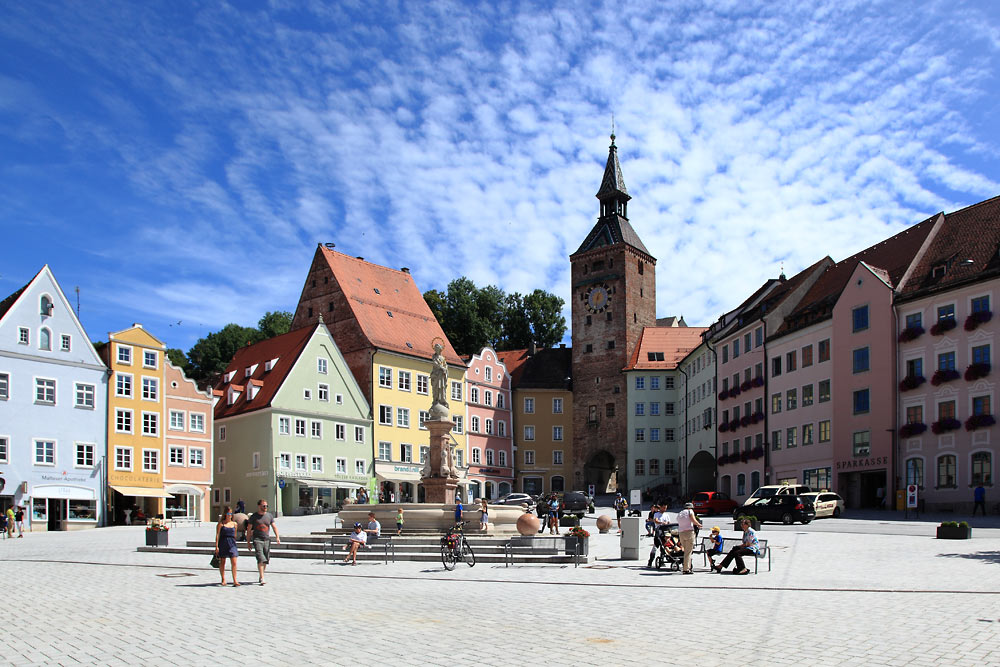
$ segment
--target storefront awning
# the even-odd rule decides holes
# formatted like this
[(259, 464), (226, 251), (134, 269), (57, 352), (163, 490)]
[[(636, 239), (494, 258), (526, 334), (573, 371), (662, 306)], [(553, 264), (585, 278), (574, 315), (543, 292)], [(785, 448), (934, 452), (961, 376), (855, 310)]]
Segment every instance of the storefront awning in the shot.
[(173, 495), (161, 489), (143, 487), (121, 486), (112, 485), (111, 488), (125, 496), (142, 497), (169, 498), (173, 498)]
[(322, 480), (298, 478), (291, 480), (303, 486), (314, 488), (329, 488), (356, 489), (363, 488), (360, 484), (343, 481)]

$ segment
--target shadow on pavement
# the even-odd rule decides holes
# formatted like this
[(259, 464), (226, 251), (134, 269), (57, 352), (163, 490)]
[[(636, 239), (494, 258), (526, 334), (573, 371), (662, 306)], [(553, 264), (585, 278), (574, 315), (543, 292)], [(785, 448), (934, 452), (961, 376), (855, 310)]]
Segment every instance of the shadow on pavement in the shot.
[(1000, 564), (1000, 551), (979, 551), (981, 552), (957, 554), (959, 553), (943, 554), (938, 554), (938, 557), (949, 558), (957, 558), (973, 560), (978, 560), (989, 563)]

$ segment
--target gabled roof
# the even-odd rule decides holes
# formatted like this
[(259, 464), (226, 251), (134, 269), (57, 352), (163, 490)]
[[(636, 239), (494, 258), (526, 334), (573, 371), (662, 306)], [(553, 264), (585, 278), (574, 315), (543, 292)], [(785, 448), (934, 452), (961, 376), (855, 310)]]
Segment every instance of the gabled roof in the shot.
[(626, 198), (630, 198), (625, 185), (623, 175), (617, 155), (617, 148), (615, 144), (615, 135), (612, 133), (610, 147), (605, 169), (600, 187), (596, 197), (600, 199), (617, 195), (622, 195)]
[(0, 301), (0, 320), (2, 320), (3, 316), (7, 313), (21, 295), (30, 285), (34, 278), (33, 279), (16, 291), (7, 297), (2, 301)]
[(615, 214), (599, 219), (586, 238), (574, 255), (580, 254), (595, 248), (622, 243), (633, 247), (652, 258), (651, 254), (645, 246), (627, 219)]
[(984, 280), (1000, 274), (1000, 195), (949, 214), (944, 214), (944, 223), (934, 237), (900, 293), (900, 300), (909, 300), (936, 292), (955, 288), (966, 283)]
[(449, 364), (467, 367), (455, 351), (410, 274), (352, 257), (320, 245), (318, 250), (329, 266), (343, 293), (362, 332), (372, 347), (427, 359), (434, 355), (432, 345), (435, 338), (444, 342), (444, 355)]
[(548, 348), (539, 350), (533, 355), (529, 355), (527, 350), (519, 350), (498, 352), (498, 356), (507, 368), (512, 377), (512, 389), (547, 389), (570, 390), (572, 385), (572, 349), (561, 346), (557, 348)]
[(831, 317), (836, 303), (859, 263), (864, 262), (891, 287), (897, 286), (933, 229), (936, 215), (895, 235), (857, 253), (829, 267), (814, 284), (776, 332), (778, 336), (794, 331)]
[(668, 370), (676, 368), (682, 359), (702, 343), (702, 334), (708, 329), (701, 327), (666, 327), (645, 327), (629, 361), (623, 371), (651, 369)]
[(503, 363), (511, 377), (511, 389), (517, 388), (525, 365), (529, 357), (527, 348), (515, 350), (501, 351), (497, 352), (498, 359)]
[[(221, 391), (221, 398), (216, 405), (214, 413), (216, 419), (247, 413), (268, 407), (306, 346), (319, 324), (317, 323), (242, 348), (238, 350), (224, 372), (222, 380), (215, 388), (216, 393)], [(233, 405), (229, 406), (227, 392), (229, 388), (239, 389), (242, 393)], [(247, 401), (246, 387), (252, 383), (261, 387), (252, 401)], [(276, 358), (279, 359), (270, 371), (266, 370), (266, 362)], [(258, 365), (249, 378), (245, 377), (245, 368)], [(232, 372), (231, 382), (227, 383), (225, 379)]]

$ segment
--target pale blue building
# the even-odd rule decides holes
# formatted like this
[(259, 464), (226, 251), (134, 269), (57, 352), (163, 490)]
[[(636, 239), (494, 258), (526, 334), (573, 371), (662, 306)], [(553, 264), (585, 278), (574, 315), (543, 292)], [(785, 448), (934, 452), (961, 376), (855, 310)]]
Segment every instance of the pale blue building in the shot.
[(107, 422), (107, 370), (47, 264), (27, 285), (0, 302), (0, 477), (3, 481), (0, 493), (0, 506), (4, 511), (12, 505), (25, 507), (25, 530), (69, 530), (94, 527), (104, 523)]

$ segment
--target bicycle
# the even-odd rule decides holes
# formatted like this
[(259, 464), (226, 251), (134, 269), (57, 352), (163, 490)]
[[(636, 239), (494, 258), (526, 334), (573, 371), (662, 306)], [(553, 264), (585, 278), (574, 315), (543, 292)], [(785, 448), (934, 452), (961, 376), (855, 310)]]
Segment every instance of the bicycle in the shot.
[(455, 524), (441, 539), (441, 554), (442, 562), (446, 570), (453, 570), (457, 562), (464, 561), (472, 568), (476, 562), (474, 552), (464, 535), (463, 526), (468, 521)]

